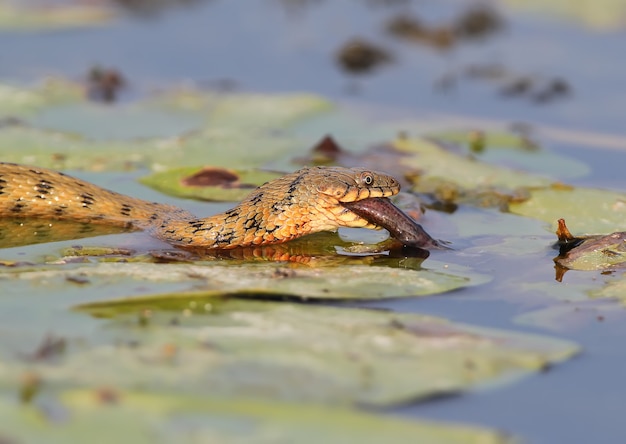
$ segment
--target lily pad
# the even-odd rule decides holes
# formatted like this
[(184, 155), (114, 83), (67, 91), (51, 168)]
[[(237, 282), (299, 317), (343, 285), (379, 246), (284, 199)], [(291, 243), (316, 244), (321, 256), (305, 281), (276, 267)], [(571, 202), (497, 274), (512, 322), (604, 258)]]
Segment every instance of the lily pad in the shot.
[(97, 2), (70, 3), (55, 2), (51, 4), (47, 2), (36, 2), (30, 1), (0, 0), (0, 28), (15, 30), (59, 29), (101, 25), (108, 22), (114, 18), (114, 13), (113, 9)]
[(402, 161), (423, 171), (423, 175), (416, 178), (415, 189), (420, 192), (433, 192), (437, 186), (443, 183), (450, 183), (462, 190), (499, 189), (509, 192), (521, 187), (537, 187), (549, 185), (551, 181), (544, 177), (482, 162), (452, 152), (433, 142), (423, 139), (400, 138), (394, 141), (393, 146), (398, 150), (410, 155)]
[(75, 169), (97, 171), (142, 168), (160, 171), (179, 166), (195, 166), (208, 164), (231, 167), (255, 168), (298, 151), (293, 148), (308, 146), (286, 131), (277, 132), (276, 128), (286, 127), (327, 112), (333, 108), (331, 103), (319, 97), (305, 94), (280, 95), (260, 94), (220, 94), (199, 90), (175, 90), (134, 103), (105, 106), (85, 101), (85, 85), (56, 78), (51, 79), (40, 86), (29, 88), (0, 84), (0, 98), (6, 99), (0, 105), (0, 116), (7, 120), (0, 130), (0, 155), (4, 161), (32, 164), (59, 169)]
[(208, 442), (231, 443), (253, 442), (258, 443), (305, 443), (334, 442), (366, 444), (387, 441), (401, 442), (420, 441), (437, 444), (500, 444), (511, 443), (512, 439), (502, 434), (482, 428), (415, 420), (406, 421), (343, 409), (243, 399), (224, 399), (211, 396), (194, 396), (158, 395), (109, 389), (77, 390), (61, 392), (54, 400), (54, 406), (64, 412), (68, 419), (59, 423), (45, 413), (45, 409), (34, 406), (16, 407), (8, 397), (0, 398), (0, 420), (3, 425), (0, 437), (3, 441), (60, 443), (75, 442), (107, 443), (119, 440), (140, 444), (173, 442), (186, 443)]
[[(62, 267), (63, 262), (56, 266), (43, 269), (23, 269), (12, 267), (0, 271), (3, 279), (16, 279), (36, 287), (44, 282), (61, 290), (64, 283), (67, 279), (78, 274), (94, 283), (94, 290), (127, 286), (133, 281), (143, 282), (142, 293), (166, 283), (184, 284), (188, 288), (192, 276), (191, 284), (196, 288), (200, 287), (212, 291), (219, 291), (233, 295), (252, 296), (271, 299), (288, 297), (296, 299), (345, 300), (359, 300), (410, 297), (431, 295), (485, 282), (491, 278), (458, 266), (430, 261), (427, 269), (418, 270), (377, 266), (342, 264), (338, 266), (331, 261), (329, 266), (323, 259), (316, 261), (314, 257), (307, 265), (293, 266), (286, 269), (283, 263), (250, 263), (243, 265), (223, 265), (222, 261), (215, 262), (211, 266), (182, 264), (124, 263), (101, 263), (89, 265)], [(348, 273), (351, 279), (345, 279)]]
[(622, 273), (618, 279), (612, 280), (602, 287), (598, 289), (590, 290), (589, 295), (593, 298), (613, 298), (619, 301), (626, 306), (626, 273)]
[(470, 157), (474, 157), (482, 162), (532, 173), (544, 175), (561, 180), (584, 176), (588, 174), (590, 170), (588, 166), (578, 160), (544, 150), (537, 146), (528, 138), (511, 133), (499, 132), (455, 131), (443, 133), (436, 133), (431, 136), (435, 140), (454, 143), (458, 153)]
[(575, 188), (564, 186), (558, 186), (533, 190), (529, 199), (523, 202), (511, 203), (509, 208), (512, 213), (541, 220), (550, 223), (555, 231), (557, 227), (558, 219), (566, 218), (570, 231), (578, 233), (609, 233), (626, 230), (626, 194), (597, 189), (581, 188)]
[(623, 29), (624, 23), (624, 17), (626, 13), (626, 3), (622, 0), (610, 0), (588, 1), (565, 2), (558, 0), (525, 1), (515, 0), (505, 0), (505, 2), (514, 8), (529, 11), (544, 17), (548, 14), (555, 17), (579, 22), (591, 28), (602, 30), (614, 30)]
[(100, 319), (92, 340), (84, 329), (79, 342), (68, 337), (65, 353), (51, 365), (45, 360), (5, 360), (0, 363), (0, 379), (6, 388), (19, 386), (19, 377), (27, 371), (35, 371), (48, 388), (102, 386), (154, 392), (169, 392), (230, 397), (238, 397), (351, 405), (356, 404), (383, 406), (427, 398), (438, 394), (455, 392), (488, 382), (507, 381), (567, 359), (577, 352), (578, 347), (571, 342), (454, 324), (440, 318), (365, 310), (239, 300), (225, 297), (218, 292), (172, 293), (121, 300), (107, 300), (79, 305), (75, 309)]
[(280, 176), (282, 174), (260, 170), (226, 170), (213, 168), (214, 172), (225, 174), (229, 174), (229, 181), (225, 181), (221, 184), (211, 184), (207, 186), (202, 184), (202, 180), (197, 180), (198, 185), (190, 184), (189, 179), (203, 172), (211, 173), (206, 166), (203, 171), (192, 167), (173, 169), (151, 175), (141, 179), (141, 183), (160, 191), (178, 197), (200, 199), (212, 201), (239, 201), (249, 194), (252, 189)]

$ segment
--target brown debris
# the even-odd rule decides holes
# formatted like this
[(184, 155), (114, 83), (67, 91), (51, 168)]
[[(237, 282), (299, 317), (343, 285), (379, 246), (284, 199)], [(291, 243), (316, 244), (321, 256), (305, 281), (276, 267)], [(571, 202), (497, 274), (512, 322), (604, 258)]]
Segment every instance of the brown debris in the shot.
[(96, 399), (99, 404), (107, 404), (111, 405), (114, 404), (118, 404), (120, 400), (120, 393), (116, 389), (109, 387), (102, 387), (95, 390)]
[(559, 242), (569, 242), (575, 239), (575, 238), (571, 233), (567, 227), (564, 218), (563, 220), (562, 218), (558, 220), (558, 227), (556, 231), (556, 234), (558, 238)]
[(341, 156), (347, 154), (345, 150), (337, 143), (331, 135), (326, 135), (311, 149), (312, 157), (312, 161), (317, 164), (336, 162)]
[(455, 37), (452, 29), (447, 27), (428, 28), (420, 23), (418, 19), (401, 15), (391, 20), (387, 26), (387, 31), (394, 36), (405, 40), (418, 42), (439, 49), (447, 49), (455, 44)]
[(468, 40), (482, 38), (499, 31), (503, 26), (503, 22), (500, 16), (492, 9), (482, 6), (470, 9), (454, 20), (446, 24), (435, 26), (430, 26), (423, 23), (418, 18), (401, 15), (390, 20), (385, 28), (392, 35), (398, 38), (423, 44), (437, 49), (444, 50), (451, 48), (462, 40)]
[(120, 91), (124, 87), (126, 83), (124, 78), (120, 72), (114, 69), (95, 66), (90, 71), (87, 77), (87, 95), (88, 99), (96, 102), (107, 103), (111, 103), (115, 102)]
[(347, 72), (353, 74), (358, 74), (367, 73), (385, 63), (389, 63), (393, 58), (387, 50), (362, 39), (353, 39), (342, 46), (339, 50), (336, 57), (338, 64)]
[(503, 20), (493, 9), (483, 6), (479, 6), (468, 10), (458, 18), (454, 26), (455, 32), (458, 36), (468, 39), (473, 38), (481, 38), (496, 32), (503, 28)]
[(34, 352), (27, 354), (22, 354), (22, 358), (29, 361), (51, 361), (61, 356), (65, 351), (67, 344), (65, 339), (61, 337), (56, 337), (51, 334), (47, 334)]

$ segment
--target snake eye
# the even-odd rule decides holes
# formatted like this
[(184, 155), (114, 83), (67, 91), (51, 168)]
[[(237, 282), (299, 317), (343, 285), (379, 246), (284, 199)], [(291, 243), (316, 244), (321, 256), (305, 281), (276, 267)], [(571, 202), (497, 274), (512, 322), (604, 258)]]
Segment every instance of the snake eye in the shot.
[(367, 185), (371, 185), (373, 182), (374, 181), (372, 175), (371, 175), (367, 173), (363, 173), (361, 177), (362, 182)]

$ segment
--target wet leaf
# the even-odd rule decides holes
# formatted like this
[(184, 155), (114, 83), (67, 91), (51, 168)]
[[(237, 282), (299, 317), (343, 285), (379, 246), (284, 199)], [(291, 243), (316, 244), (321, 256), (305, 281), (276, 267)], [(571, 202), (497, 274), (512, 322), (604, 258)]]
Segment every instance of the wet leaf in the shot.
[(10, 386), (26, 368), (35, 369), (48, 387), (77, 387), (104, 386), (160, 392), (169, 391), (217, 396), (263, 398), (338, 404), (390, 405), (457, 391), (488, 382), (509, 380), (569, 358), (578, 351), (571, 342), (454, 324), (439, 318), (354, 309), (249, 301), (222, 297), (222, 292), (164, 293), (140, 298), (101, 301), (79, 305), (76, 309), (100, 319), (95, 339), (82, 345), (74, 341), (65, 353), (63, 361), (53, 366), (10, 361), (0, 363), (0, 379)]
[(517, 214), (542, 220), (551, 224), (552, 230), (556, 230), (558, 219), (565, 219), (570, 230), (575, 233), (586, 234), (613, 233), (617, 231), (626, 230), (626, 194), (597, 189), (581, 188), (575, 188), (564, 186), (538, 189), (531, 192), (531, 198), (524, 202), (510, 204), (510, 211)]
[[(280, 176), (282, 174), (258, 170), (229, 170), (207, 167), (203, 169), (190, 167), (186, 168), (177, 168), (158, 173), (142, 178), (141, 182), (162, 192), (179, 197), (209, 200), (214, 201), (239, 201), (249, 194), (252, 189)], [(229, 180), (225, 180), (225, 174), (229, 174)], [(213, 171), (213, 180), (209, 177)], [(199, 176), (204, 173), (204, 177)], [(216, 177), (218, 173), (221, 177)]]
[(43, 86), (29, 89), (0, 84), (0, 97), (8, 99), (0, 105), (0, 118), (5, 117), (5, 125), (0, 128), (0, 154), (3, 160), (59, 169), (74, 169), (95, 171), (143, 168), (160, 171), (179, 166), (215, 165), (231, 168), (236, 167), (255, 168), (264, 163), (287, 157), (297, 146), (307, 147), (295, 136), (275, 129), (297, 124), (304, 119), (311, 119), (332, 109), (330, 102), (312, 95), (219, 94), (198, 90), (176, 90), (138, 102), (104, 106), (86, 101), (86, 87), (81, 84), (51, 78)]
[[(515, 318), (517, 323), (554, 331), (565, 332), (578, 330), (589, 326), (607, 321), (623, 320), (626, 316), (626, 312), (623, 305), (613, 300), (587, 300), (574, 303), (553, 305), (545, 308), (525, 313)], [(596, 297), (605, 297), (600, 294)]]
[(589, 295), (593, 298), (612, 298), (620, 301), (623, 305), (626, 304), (626, 273), (619, 274), (617, 279), (609, 281), (606, 285), (598, 289), (590, 290)]
[(471, 159), (466, 156), (453, 153), (434, 143), (426, 140), (401, 138), (394, 141), (393, 146), (400, 151), (410, 155), (404, 158), (404, 163), (423, 170), (423, 174), (415, 179), (415, 190), (422, 192), (432, 192), (444, 184), (450, 184), (463, 191), (500, 190), (504, 193), (511, 193), (517, 188), (537, 187), (549, 185), (550, 180), (540, 176), (522, 172), (509, 168), (499, 167)]
[(547, 151), (542, 149), (526, 136), (503, 132), (455, 131), (456, 132), (436, 133), (429, 136), (434, 139), (455, 144), (449, 149), (465, 156), (473, 156), (482, 162), (536, 174), (544, 175), (561, 180), (588, 175), (590, 170), (588, 166), (578, 160)]
[(367, 444), (391, 440), (395, 442), (420, 441), (437, 444), (509, 444), (513, 439), (482, 428), (415, 420), (407, 421), (343, 409), (244, 399), (224, 399), (213, 396), (179, 395), (172, 394), (162, 395), (107, 389), (93, 390), (77, 390), (60, 392), (54, 408), (62, 412), (65, 419), (60, 422), (48, 417), (37, 407), (16, 407), (7, 396), (0, 398), (0, 419), (3, 425), (2, 442), (44, 442), (51, 443), (84, 442), (113, 442), (123, 437), (124, 441), (140, 444), (174, 442), (187, 443), (208, 442), (231, 443), (251, 442), (260, 443), (296, 442), (301, 443), (335, 442)]
[(595, 270), (622, 266), (626, 266), (626, 232), (619, 232), (604, 236), (594, 236), (583, 239), (574, 247), (561, 254), (555, 258), (555, 262), (559, 265), (568, 269), (585, 270)]
[[(222, 261), (214, 262), (211, 266), (180, 264), (173, 264), (129, 263), (102, 263), (64, 268), (59, 266), (42, 270), (35, 270), (10, 267), (0, 271), (5, 279), (18, 279), (28, 285), (38, 286), (42, 281), (61, 286), (66, 278), (78, 274), (91, 281), (96, 288), (111, 285), (115, 288), (116, 283), (144, 282), (143, 289), (156, 288), (164, 282), (186, 284), (193, 275), (192, 285), (233, 295), (245, 295), (271, 299), (287, 297), (306, 300), (310, 299), (333, 300), (376, 299), (423, 296), (435, 294), (488, 281), (489, 277), (471, 271), (462, 267), (430, 261), (426, 269), (389, 268), (385, 266), (363, 265), (350, 265), (344, 256), (344, 261), (338, 265), (331, 259), (326, 265), (323, 259), (311, 262), (314, 266), (292, 265), (286, 275), (280, 271), (286, 266), (280, 263), (251, 263), (243, 265), (220, 265)], [(350, 279), (345, 279), (348, 272)]]
[(592, 28), (603, 30), (610, 30), (623, 29), (623, 20), (626, 10), (626, 3), (622, 0), (604, 0), (589, 2), (564, 2), (552, 0), (547, 1), (543, 0), (539, 1), (535, 1), (505, 0), (508, 4), (515, 8), (529, 11), (536, 14), (547, 15), (547, 14), (564, 19), (570, 20), (574, 20)]
[(113, 8), (106, 7), (103, 3), (93, 2), (71, 3), (55, 2), (51, 4), (44, 2), (37, 3), (24, 1), (1, 0), (0, 5), (0, 28), (16, 30), (60, 29), (100, 25), (108, 22), (114, 18)]

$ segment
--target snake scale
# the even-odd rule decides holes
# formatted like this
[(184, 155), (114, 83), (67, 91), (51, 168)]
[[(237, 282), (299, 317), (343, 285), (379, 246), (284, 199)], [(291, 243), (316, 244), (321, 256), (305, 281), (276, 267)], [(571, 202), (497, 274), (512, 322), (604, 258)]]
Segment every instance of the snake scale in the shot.
[(413, 227), (418, 226), (417, 235), (425, 234), (421, 228), (399, 210), (386, 198), (398, 194), (400, 187), (398, 181), (389, 175), (360, 168), (326, 167), (306, 167), (266, 183), (256, 189), (234, 208), (211, 217), (201, 218), (175, 206), (146, 201), (110, 191), (60, 172), (42, 168), (0, 162), (0, 217), (37, 218), (55, 220), (67, 220), (145, 230), (155, 237), (176, 246), (219, 250), (281, 243), (309, 234), (322, 231), (333, 231), (340, 227), (387, 228), (390, 232), (403, 238), (413, 236)]

